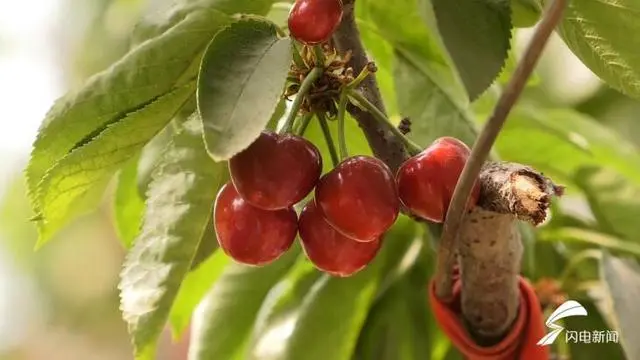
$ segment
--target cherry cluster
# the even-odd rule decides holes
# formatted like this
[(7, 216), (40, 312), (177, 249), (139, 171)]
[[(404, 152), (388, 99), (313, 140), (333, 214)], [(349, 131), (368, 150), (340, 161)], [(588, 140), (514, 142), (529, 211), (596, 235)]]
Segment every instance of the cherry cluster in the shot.
[[(346, 158), (322, 177), (322, 159), (317, 147), (307, 140), (293, 134), (278, 134), (265, 130), (249, 147), (229, 160), (230, 180), (219, 192), (214, 209), (215, 230), (221, 247), (230, 257), (243, 264), (263, 265), (273, 261), (289, 249), (299, 233), (303, 249), (308, 258), (318, 269), (335, 276), (349, 276), (364, 268), (378, 253), (383, 235), (396, 222), (402, 204), (415, 216), (435, 222), (442, 222), (456, 184), (470, 152), (465, 144), (454, 138), (446, 137), (438, 139), (426, 149), (405, 162), (394, 176), (386, 164), (377, 158), (359, 155)], [(308, 201), (298, 217), (293, 206), (303, 200), (315, 187), (314, 198)], [(473, 207), (479, 196), (479, 187), (476, 182), (468, 207)]]

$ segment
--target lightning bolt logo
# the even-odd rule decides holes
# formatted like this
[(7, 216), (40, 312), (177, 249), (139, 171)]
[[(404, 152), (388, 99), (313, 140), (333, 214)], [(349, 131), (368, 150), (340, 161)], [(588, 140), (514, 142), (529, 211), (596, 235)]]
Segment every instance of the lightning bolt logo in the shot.
[(588, 315), (586, 310), (579, 302), (572, 300), (568, 300), (557, 308), (549, 317), (544, 324), (552, 330), (538, 341), (537, 346), (543, 346), (550, 345), (554, 342), (564, 329), (564, 328), (554, 323), (557, 321), (564, 318), (574, 316), (584, 316)]

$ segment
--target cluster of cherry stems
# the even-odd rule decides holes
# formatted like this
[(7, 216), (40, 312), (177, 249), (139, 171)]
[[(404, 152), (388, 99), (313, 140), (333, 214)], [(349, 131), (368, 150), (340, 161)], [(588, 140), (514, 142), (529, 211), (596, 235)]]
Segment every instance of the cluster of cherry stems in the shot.
[[(451, 137), (438, 138), (428, 147), (403, 163), (395, 174), (378, 158), (360, 155), (346, 157), (330, 171), (322, 176), (322, 158), (316, 146), (302, 137), (289, 133), (280, 134), (265, 130), (249, 147), (229, 160), (230, 181), (224, 185), (217, 196), (214, 209), (214, 226), (221, 249), (237, 262), (256, 266), (265, 265), (277, 259), (291, 247), (298, 232), (305, 255), (318, 269), (335, 276), (349, 276), (359, 271), (372, 261), (380, 249), (383, 235), (395, 222), (402, 206), (414, 216), (433, 222), (442, 222), (458, 179), (471, 151), (463, 142)], [(325, 42), (337, 28), (342, 16), (342, 4), (340, 0), (298, 0), (292, 9), (289, 18), (289, 29), (295, 39), (307, 45)], [(298, 216), (293, 207), (314, 190), (314, 198), (308, 201)], [(476, 182), (468, 204), (469, 209), (476, 205), (479, 195), (479, 187)]]

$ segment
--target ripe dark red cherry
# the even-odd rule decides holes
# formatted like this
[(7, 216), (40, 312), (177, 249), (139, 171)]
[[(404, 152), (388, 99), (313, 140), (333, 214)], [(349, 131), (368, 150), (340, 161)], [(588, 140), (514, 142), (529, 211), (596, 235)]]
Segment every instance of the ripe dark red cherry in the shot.
[(395, 221), (399, 212), (400, 203), (391, 171), (381, 160), (367, 156), (354, 156), (345, 160), (320, 179), (316, 187), (315, 195), (318, 206), (329, 223), (342, 234), (358, 241), (374, 241), (382, 235)]
[(327, 41), (332, 35), (340, 23), (343, 13), (343, 5), (341, 0), (297, 0), (289, 13), (288, 24), (291, 36), (302, 43), (309, 45), (313, 45)]
[(335, 276), (347, 277), (363, 269), (376, 255), (380, 248), (381, 242), (379, 238), (369, 242), (359, 242), (344, 236), (335, 230), (325, 219), (313, 199), (305, 207), (300, 214), (299, 225), (299, 232), (303, 249), (311, 262), (319, 269)]
[(232, 183), (228, 182), (222, 188), (218, 194), (214, 209), (214, 219), (215, 229), (218, 241), (223, 251), (237, 262), (252, 265), (263, 265), (275, 260), (290, 248), (295, 238), (297, 230), (297, 217), (295, 211), (291, 208), (272, 211), (263, 210), (255, 207), (246, 202), (237, 192)]
[[(430, 146), (417, 155), (406, 161), (399, 169), (396, 176), (399, 196), (403, 204), (419, 217), (436, 222), (443, 222), (457, 182), (470, 153), (468, 146), (459, 140), (451, 137), (442, 137), (433, 142)], [(476, 180), (467, 206), (468, 210), (472, 209), (477, 202), (480, 194), (480, 186)]]
[(259, 137), (249, 147), (232, 158), (229, 162), (230, 175), (234, 185), (241, 196), (249, 203), (259, 208), (267, 210), (285, 209), (302, 200), (315, 186), (321, 174), (322, 166), (321, 156), (317, 148), (311, 143), (305, 139), (291, 134), (280, 135), (270, 131), (263, 131)]

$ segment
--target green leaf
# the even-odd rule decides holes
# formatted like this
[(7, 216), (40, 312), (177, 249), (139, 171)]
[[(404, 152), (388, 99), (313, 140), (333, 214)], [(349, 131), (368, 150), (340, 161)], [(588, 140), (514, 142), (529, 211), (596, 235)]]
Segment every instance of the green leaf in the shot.
[(247, 353), (247, 360), (253, 359), (258, 360), (280, 360), (285, 346), (286, 338), (277, 334), (288, 334), (295, 324), (299, 310), (305, 298), (315, 284), (323, 275), (308, 260), (305, 255), (300, 255), (297, 261), (287, 274), (270, 290), (257, 315)]
[[(528, 105), (515, 108), (496, 143), (496, 147), (503, 160), (519, 162), (533, 166), (558, 181), (572, 183), (578, 171), (585, 166), (596, 166), (614, 169), (635, 183), (640, 184), (640, 155), (635, 147), (613, 131), (587, 116), (570, 109), (546, 109), (540, 106)], [(527, 142), (525, 147), (521, 141), (526, 138), (536, 140)]]
[(137, 165), (137, 185), (139, 194), (145, 197), (148, 187), (152, 180), (152, 173), (157, 166), (161, 159), (165, 149), (168, 145), (172, 137), (177, 129), (177, 125), (173, 121), (168, 124), (157, 134), (142, 148)]
[(619, 235), (635, 242), (640, 242), (640, 199), (640, 185), (632, 185), (627, 178), (612, 171), (600, 168), (584, 168), (576, 174), (576, 182), (586, 194), (592, 211), (599, 223), (607, 232)]
[(375, 76), (377, 82), (385, 105), (386, 111), (389, 117), (399, 116), (399, 112), (397, 103), (393, 73), (393, 69), (394, 49), (379, 31), (371, 18), (366, 1), (357, 1), (355, 11), (357, 23), (361, 38), (368, 53), (377, 66), (377, 70)]
[[(469, 146), (473, 145), (477, 132), (468, 107), (462, 105), (450, 96), (429, 77), (428, 73), (424, 71), (425, 65), (418, 67), (408, 59), (399, 54), (396, 59), (396, 84), (399, 107), (403, 115), (408, 116), (412, 123), (409, 137), (419, 144), (425, 147), (438, 138), (444, 136), (453, 136), (464, 142)], [(428, 71), (438, 71), (434, 69)]]
[(120, 171), (117, 177), (117, 185), (114, 197), (114, 215), (117, 234), (124, 248), (128, 250), (133, 244), (139, 232), (145, 208), (144, 198), (139, 195), (137, 184), (137, 177), (138, 157), (133, 157)]
[(394, 285), (376, 304), (371, 310), (368, 319), (360, 336), (357, 359), (366, 360), (410, 360), (426, 358), (430, 358), (431, 351), (430, 336), (431, 316), (428, 301), (427, 285), (428, 279), (423, 273), (417, 274), (413, 270), (411, 276), (406, 276), (399, 280)]
[(158, 4), (154, 4), (154, 10), (144, 16), (136, 26), (132, 41), (133, 44), (138, 44), (148, 39), (159, 35), (181, 21), (188, 15), (193, 12), (204, 9), (216, 10), (229, 15), (233, 15), (239, 13), (265, 15), (269, 10), (274, 0), (180, 0), (173, 2), (161, 2)]
[(232, 261), (223, 251), (217, 251), (211, 256), (204, 260), (198, 267), (193, 270), (185, 277), (175, 298), (169, 317), (171, 327), (174, 338), (179, 338), (189, 324), (191, 320), (193, 312), (215, 282), (219, 279), (227, 265)]
[(540, 4), (535, 0), (510, 0), (511, 6), (511, 15), (512, 23), (514, 27), (525, 28), (531, 27), (535, 25), (540, 18), (542, 10)]
[(601, 264), (601, 278), (607, 287), (613, 304), (613, 312), (617, 323), (616, 327), (620, 329), (620, 339), (627, 358), (632, 359), (640, 358), (640, 325), (637, 320), (640, 318), (640, 309), (638, 306), (638, 300), (640, 297), (640, 266), (635, 262), (614, 257), (605, 252), (602, 257)]
[(208, 157), (201, 140), (202, 132), (200, 119), (195, 115), (183, 124), (182, 130), (174, 136), (154, 174), (148, 193), (147, 205), (142, 230), (133, 248), (126, 258), (119, 287), (121, 292), (121, 308), (133, 339), (136, 356), (141, 358), (146, 354), (150, 354), (164, 326), (181, 284), (188, 272), (206, 227), (217, 192), (225, 180), (226, 163), (215, 163)]
[(607, 234), (601, 233), (586, 229), (571, 227), (561, 227), (563, 228), (545, 230), (538, 232), (538, 241), (560, 242), (567, 243), (579, 243), (588, 244), (610, 250), (610, 251), (623, 252), (640, 257), (640, 245), (635, 242), (627, 241), (623, 240)]
[[(86, 194), (95, 188), (101, 189), (120, 166), (132, 157), (138, 154), (142, 147), (168, 123), (192, 94), (194, 90), (194, 83), (192, 82), (175, 89), (140, 110), (129, 114), (121, 120), (111, 125), (89, 142), (74, 150), (49, 169), (38, 188), (38, 196), (41, 200), (41, 214), (45, 220), (38, 223), (39, 237), (37, 246), (43, 245), (51, 236), (68, 223), (82, 210), (88, 206)], [(79, 207), (75, 205), (78, 201), (85, 205)]]
[(120, 121), (130, 113), (140, 109), (177, 87), (187, 83), (196, 76), (200, 55), (213, 35), (223, 26), (229, 22), (229, 17), (219, 12), (208, 10), (202, 10), (191, 13), (173, 27), (159, 36), (136, 47), (109, 68), (91, 78), (77, 91), (71, 92), (58, 100), (46, 116), (35, 141), (26, 173), (30, 199), (36, 212), (40, 212), (43, 203), (38, 194), (38, 185), (46, 172), (73, 149), (80, 146), (93, 138), (113, 123)]
[[(212, 207), (211, 215), (208, 220), (206, 227), (191, 265), (191, 269), (195, 270), (214, 253), (219, 247), (219, 245), (215, 231), (215, 228), (213, 218), (213, 209)], [(225, 172), (227, 176), (225, 176), (225, 182), (228, 181), (228, 172)]]
[(454, 63), (471, 100), (475, 99), (485, 91), (498, 76), (505, 63), (510, 46), (511, 30), (511, 16), (510, 4), (508, 0), (421, 0), (422, 7), (432, 5), (440, 35)]
[(370, 266), (354, 276), (344, 279), (324, 275), (320, 280), (316, 282), (305, 298), (299, 310), (300, 314), (296, 322), (294, 330), (287, 342), (287, 350), (280, 359), (298, 359), (302, 358), (306, 360), (327, 359), (343, 360), (350, 359), (355, 348), (358, 335), (363, 324), (376, 292), (379, 270), (375, 266)]
[[(385, 235), (382, 248), (374, 260), (363, 270), (349, 278), (338, 278), (324, 274), (309, 287), (303, 283), (314, 279), (307, 276), (299, 276), (293, 289), (309, 289), (302, 298), (298, 297), (297, 305), (292, 315), (283, 323), (272, 322), (269, 332), (263, 334), (263, 343), (271, 343), (271, 349), (264, 350), (255, 359), (264, 357), (281, 360), (291, 359), (320, 360), (330, 359), (334, 360), (351, 359), (356, 347), (358, 337), (370, 309), (387, 277), (386, 270), (395, 269), (405, 256), (409, 247), (416, 239), (411, 236), (403, 236), (416, 230), (414, 221), (403, 218)], [(283, 339), (274, 339), (272, 334), (293, 328), (290, 337)], [(285, 314), (276, 312), (280, 317), (271, 318), (281, 319)], [(285, 297), (290, 295), (286, 292), (281, 292)], [(276, 301), (276, 306), (281, 304)], [(269, 356), (265, 356), (265, 350)]]
[(255, 267), (233, 263), (228, 265), (221, 276), (210, 291), (205, 297), (197, 311), (193, 321), (189, 354), (189, 360), (230, 359), (243, 359), (247, 343), (258, 312), (271, 287), (284, 275), (294, 263), (300, 251), (300, 247), (296, 245), (274, 262), (264, 267)]
[[(469, 109), (467, 95), (441, 46), (438, 37), (431, 32), (423, 19), (426, 15), (421, 15), (414, 0), (399, 0), (391, 2), (386, 2), (367, 0), (365, 6), (371, 23), (376, 25), (379, 33), (393, 46), (395, 55), (394, 68), (395, 87), (399, 111), (404, 116), (408, 116), (412, 122), (412, 131), (408, 136), (421, 145), (426, 146), (438, 137), (445, 136), (454, 136), (471, 145), (475, 139), (476, 133), (473, 117)], [(408, 22), (413, 26), (405, 26)], [(402, 18), (402, 23), (396, 20)]]
[(269, 12), (266, 16), (269, 20), (276, 24), (282, 29), (288, 29), (287, 25), (288, 19), (289, 14), (292, 6), (292, 4), (288, 2), (275, 2)]
[(277, 27), (271, 22), (254, 18), (245, 18), (234, 23), (217, 34), (208, 47), (203, 58), (198, 83), (198, 108), (204, 124), (204, 136), (207, 150), (215, 161), (226, 160), (249, 146), (266, 126), (276, 109), (282, 94), (291, 59), (291, 44), (289, 39), (279, 39)]
[(640, 2), (633, 0), (600, 0), (598, 1), (570, 1), (566, 10), (559, 31), (563, 39), (568, 46), (593, 72), (604, 80), (610, 86), (634, 98), (640, 98), (640, 37), (630, 35), (640, 32), (640, 23), (637, 16), (640, 11)]

